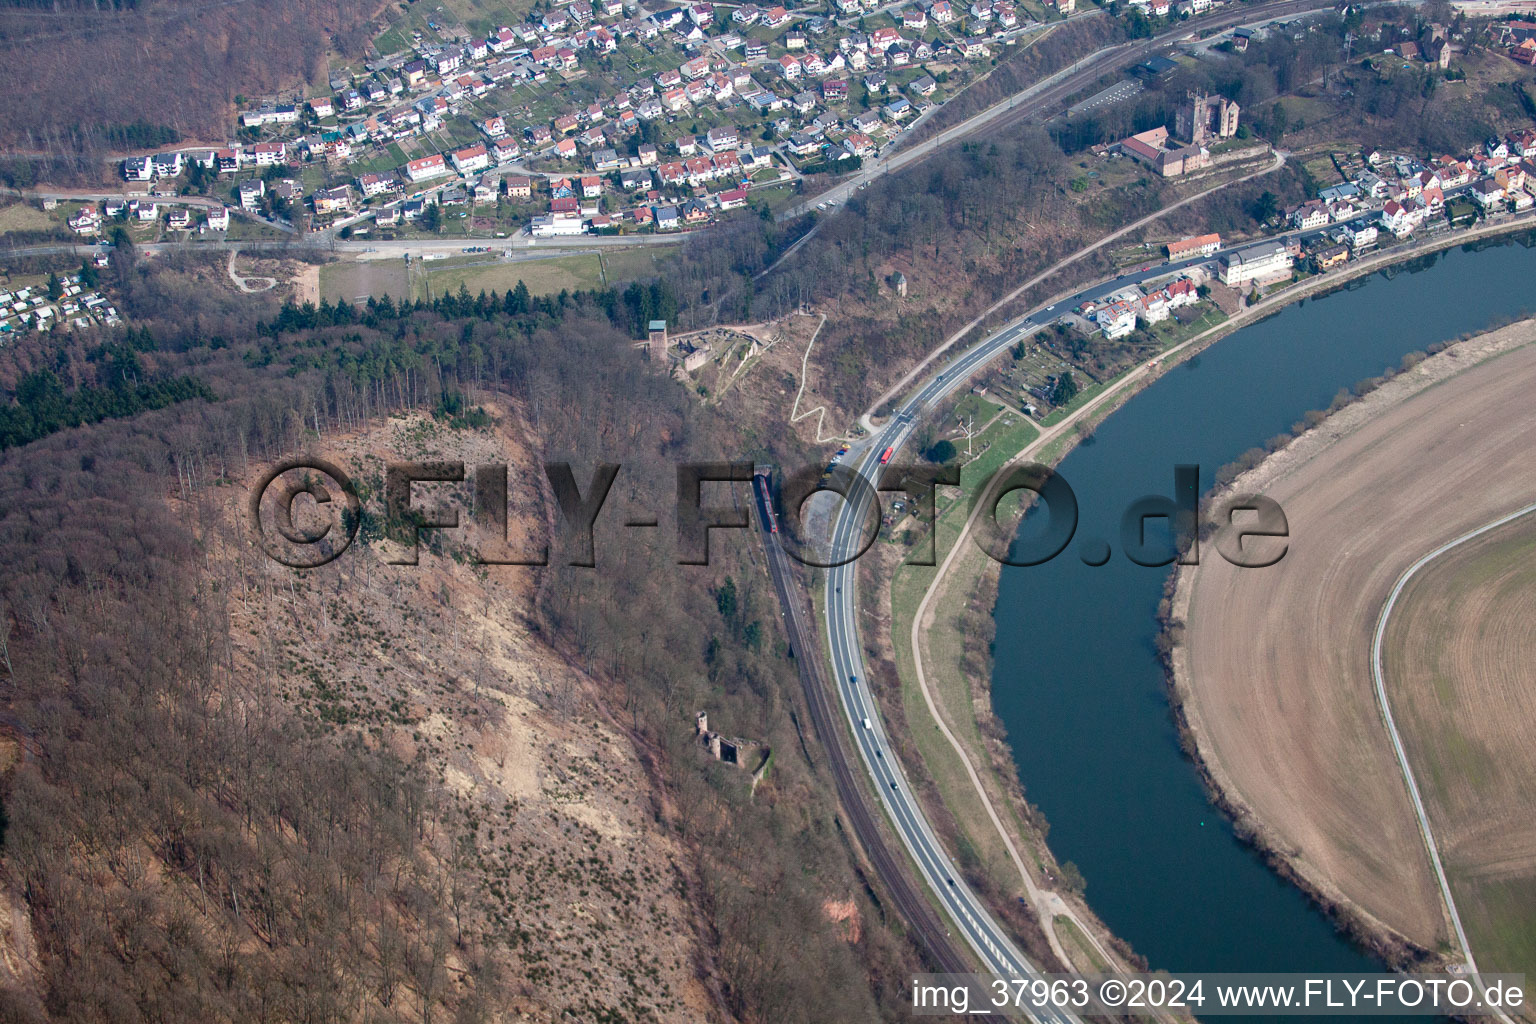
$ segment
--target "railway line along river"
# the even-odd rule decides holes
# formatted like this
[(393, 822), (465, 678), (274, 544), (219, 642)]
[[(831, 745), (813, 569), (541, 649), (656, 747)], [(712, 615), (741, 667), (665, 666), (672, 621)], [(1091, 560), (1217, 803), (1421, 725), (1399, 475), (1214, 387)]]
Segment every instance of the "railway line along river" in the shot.
[[(1087, 883), (1086, 897), (1100, 916), (1156, 969), (1175, 971), (1354, 971), (1379, 969), (1298, 889), (1275, 874), (1210, 803), (1195, 770), (1181, 752), (1154, 643), (1157, 608), (1168, 569), (1135, 565), (1120, 549), (1120, 517), (1142, 495), (1173, 495), (1175, 465), (1199, 464), (1202, 494), (1219, 468), (1330, 402), (1339, 390), (1396, 365), (1408, 353), (1536, 310), (1536, 239), (1529, 235), (1445, 252), (1360, 279), (1343, 290), (1302, 302), (1235, 333), (1156, 381), (1107, 418), (1058, 468), (1076, 493), (1081, 516), (1075, 540), (1063, 554), (1040, 567), (1004, 567), (999, 584), (992, 700), (1008, 730), (1025, 792), (1050, 822), (1049, 842), (1059, 860), (1075, 862)], [(1083, 540), (1107, 540), (1114, 552), (1107, 564), (1090, 568), (1077, 554)], [(1219, 557), (1208, 543), (1201, 555)]]

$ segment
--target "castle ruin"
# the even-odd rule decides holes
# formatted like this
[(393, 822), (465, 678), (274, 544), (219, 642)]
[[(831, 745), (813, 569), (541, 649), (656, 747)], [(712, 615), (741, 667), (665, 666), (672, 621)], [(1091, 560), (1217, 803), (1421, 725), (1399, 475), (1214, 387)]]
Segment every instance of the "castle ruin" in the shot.
[(1204, 146), (1213, 142), (1234, 137), (1238, 129), (1240, 108), (1238, 104), (1221, 96), (1208, 96), (1202, 93), (1190, 91), (1186, 103), (1177, 111), (1175, 128), (1177, 137), (1193, 146)]

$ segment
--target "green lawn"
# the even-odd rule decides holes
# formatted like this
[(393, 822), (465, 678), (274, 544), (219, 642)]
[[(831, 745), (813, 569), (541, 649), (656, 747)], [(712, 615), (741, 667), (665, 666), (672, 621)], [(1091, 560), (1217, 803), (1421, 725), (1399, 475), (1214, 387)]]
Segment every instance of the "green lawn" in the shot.
[[(963, 827), (959, 840), (967, 857), (1008, 890), (1018, 886), (1016, 870), (957, 754), (934, 723), (916, 682), (910, 630), (918, 606), (935, 577), (936, 567), (903, 565), (897, 569), (891, 584), (892, 642), (902, 689), (903, 709), (912, 739), (944, 806)], [(959, 619), (987, 564), (980, 552), (962, 553), (933, 608), (936, 620), (925, 634), (925, 674), (931, 692), (975, 764), (981, 764), (982, 741), (971, 707), (971, 681), (961, 669), (967, 637)], [(941, 488), (935, 534), (936, 560), (941, 564), (957, 540), (970, 511), (971, 498), (999, 467), (1039, 435), (1034, 426), (1015, 415), (1003, 415), (975, 441), (992, 445), (985, 453), (962, 466), (960, 490)], [(998, 811), (1011, 819), (1018, 835), (1028, 834), (1010, 806), (1004, 805)], [(1027, 845), (1020, 852), (1037, 869), (1041, 866), (1040, 853)]]
[(515, 287), (520, 280), (534, 295), (555, 294), (563, 290), (593, 289), (654, 274), (658, 260), (670, 252), (670, 247), (645, 247), (613, 253), (582, 253), (531, 261), (485, 261), (482, 256), (429, 263), (425, 282), (414, 284), (419, 296), (425, 298), (428, 286), (432, 297), (457, 292), (461, 284), (473, 295), (482, 290), (504, 292)]
[(1213, 302), (1199, 309), (1199, 316), (1183, 324), (1172, 318), (1151, 326), (1145, 330), (1158, 344), (1162, 350), (1166, 351), (1209, 328), (1214, 327), (1228, 319)]

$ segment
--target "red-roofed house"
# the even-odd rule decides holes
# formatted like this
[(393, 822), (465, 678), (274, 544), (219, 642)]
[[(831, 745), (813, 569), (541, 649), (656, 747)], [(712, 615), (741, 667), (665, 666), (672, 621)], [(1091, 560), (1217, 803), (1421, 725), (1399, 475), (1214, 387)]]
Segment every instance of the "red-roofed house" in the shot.
[(405, 176), (414, 183), (447, 173), (448, 169), (444, 158), (440, 153), (410, 161), (405, 166)]
[(845, 143), (847, 147), (855, 156), (864, 157), (871, 155), (875, 150), (873, 139), (866, 134), (856, 132), (849, 135)]
[(452, 152), (451, 157), (455, 170), (462, 175), (466, 175), (490, 166), (490, 158), (487, 148), (483, 143)]
[(1122, 151), (1138, 159), (1155, 164), (1160, 157), (1167, 142), (1168, 134), (1166, 127), (1158, 127), (1126, 138), (1118, 144)]
[(250, 148), (256, 166), (268, 166), (284, 163), (286, 158), (286, 146), (283, 142), (260, 143)]
[(1198, 289), (1194, 281), (1187, 278), (1182, 278), (1166, 286), (1165, 291), (1168, 297), (1168, 304), (1170, 308), (1177, 308), (1181, 306), (1193, 305), (1199, 301)]
[(1192, 256), (1212, 254), (1220, 248), (1221, 242), (1220, 234), (1211, 233), (1187, 238), (1171, 243), (1167, 247), (1168, 256), (1170, 260), (1176, 260)]
[(726, 151), (718, 154), (713, 157), (715, 169), (720, 175), (727, 176), (739, 175), (743, 169), (738, 153), (733, 151)]

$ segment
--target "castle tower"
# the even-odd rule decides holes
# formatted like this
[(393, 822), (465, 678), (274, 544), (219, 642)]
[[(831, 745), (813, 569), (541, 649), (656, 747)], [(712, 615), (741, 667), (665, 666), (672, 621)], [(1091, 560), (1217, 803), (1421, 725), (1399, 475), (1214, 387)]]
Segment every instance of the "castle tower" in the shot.
[(1234, 137), (1237, 133), (1240, 107), (1236, 103), (1220, 96), (1211, 97), (1191, 90), (1187, 95), (1186, 103), (1177, 111), (1175, 125), (1177, 136), (1195, 146), (1202, 146), (1217, 140)]

